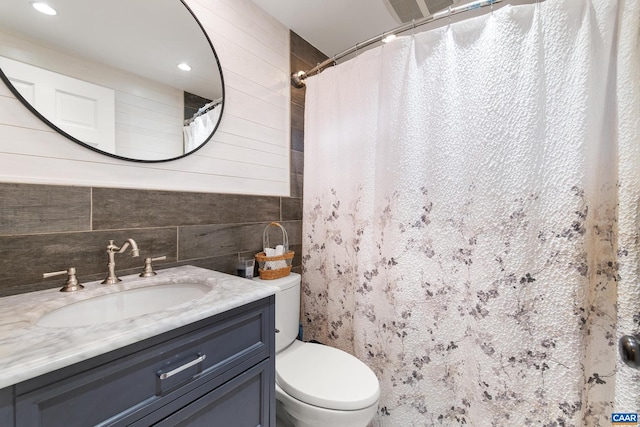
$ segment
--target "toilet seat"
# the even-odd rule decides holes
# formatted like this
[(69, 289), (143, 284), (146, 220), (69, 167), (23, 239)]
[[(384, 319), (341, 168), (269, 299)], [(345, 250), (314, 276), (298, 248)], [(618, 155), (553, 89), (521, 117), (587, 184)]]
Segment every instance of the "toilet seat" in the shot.
[(295, 341), (292, 345), (278, 354), (276, 358), (276, 382), (282, 390), (291, 396), (305, 403), (323, 408), (337, 410), (359, 410), (370, 406), (376, 403), (380, 394), (378, 381), (375, 375), (365, 364), (355, 357), (341, 350), (324, 345)]

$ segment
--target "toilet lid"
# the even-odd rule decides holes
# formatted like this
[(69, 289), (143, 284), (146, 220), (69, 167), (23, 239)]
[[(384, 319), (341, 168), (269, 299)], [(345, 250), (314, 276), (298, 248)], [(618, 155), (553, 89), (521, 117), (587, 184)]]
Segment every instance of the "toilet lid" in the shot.
[(308, 404), (328, 409), (343, 410), (356, 410), (365, 408), (376, 403), (380, 394), (378, 381), (375, 375), (365, 364), (355, 357), (343, 351), (324, 345), (309, 343), (301, 343), (284, 351), (276, 357), (276, 379), (279, 386), (289, 395)]

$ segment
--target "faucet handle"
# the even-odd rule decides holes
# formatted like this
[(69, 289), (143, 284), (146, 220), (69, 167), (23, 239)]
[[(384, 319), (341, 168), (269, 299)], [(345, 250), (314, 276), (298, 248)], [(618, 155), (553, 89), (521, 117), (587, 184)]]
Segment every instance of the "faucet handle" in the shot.
[(43, 278), (47, 278), (65, 274), (67, 274), (67, 279), (64, 286), (60, 290), (60, 292), (74, 292), (84, 288), (84, 286), (79, 283), (76, 276), (76, 268), (71, 267), (66, 270), (59, 271), (55, 272), (45, 273), (43, 274)]
[(166, 260), (167, 256), (159, 256), (161, 257), (151, 258), (149, 257), (145, 258), (145, 263), (143, 271), (139, 276), (140, 277), (152, 277), (156, 275), (157, 274), (154, 270), (153, 272), (152, 262), (155, 261), (161, 261)]

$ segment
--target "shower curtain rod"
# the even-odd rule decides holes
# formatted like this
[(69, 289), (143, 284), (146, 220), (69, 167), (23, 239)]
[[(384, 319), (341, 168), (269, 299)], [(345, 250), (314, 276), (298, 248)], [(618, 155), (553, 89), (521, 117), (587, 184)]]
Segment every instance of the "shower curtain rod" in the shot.
[(343, 51), (326, 60), (307, 71), (297, 71), (291, 75), (291, 81), (293, 86), (300, 88), (305, 86), (304, 80), (311, 74), (321, 72), (324, 68), (342, 58), (358, 51), (360, 49), (381, 41), (386, 37), (399, 34), (425, 24), (433, 22), (437, 20), (450, 17), (454, 15), (488, 6), (492, 6), (504, 0), (479, 0), (467, 4), (452, 8), (450, 7), (434, 14), (402, 25), (371, 38), (363, 42), (358, 43), (354, 46)]

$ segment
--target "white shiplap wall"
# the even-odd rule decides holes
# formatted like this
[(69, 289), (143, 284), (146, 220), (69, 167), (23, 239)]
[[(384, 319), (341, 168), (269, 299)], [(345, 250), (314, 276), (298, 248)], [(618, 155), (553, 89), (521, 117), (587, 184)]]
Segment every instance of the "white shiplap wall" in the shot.
[(183, 159), (165, 163), (145, 164), (118, 160), (92, 152), (62, 137), (42, 123), (19, 102), (4, 85), (0, 84), (0, 182), (12, 182), (211, 192), (287, 196), (289, 192), (290, 105), (289, 100), (289, 30), (249, 0), (186, 0), (188, 4), (205, 28), (216, 49), (222, 66), (226, 93), (225, 109), (219, 128), (211, 141), (199, 151)]

